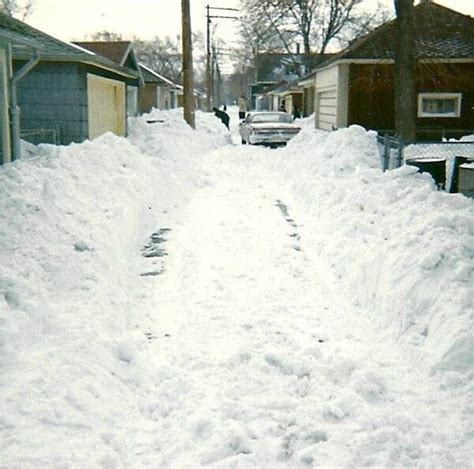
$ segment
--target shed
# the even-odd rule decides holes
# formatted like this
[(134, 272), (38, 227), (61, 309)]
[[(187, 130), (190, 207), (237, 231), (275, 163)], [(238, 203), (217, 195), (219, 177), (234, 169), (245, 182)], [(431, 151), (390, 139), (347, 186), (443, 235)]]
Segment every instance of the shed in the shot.
[[(22, 137), (34, 143), (45, 141), (48, 134), (54, 142), (64, 144), (75, 142), (81, 142), (89, 138), (94, 138), (108, 131), (121, 135), (126, 135), (126, 106), (127, 86), (138, 86), (140, 79), (139, 74), (135, 71), (73, 44), (63, 42), (16, 19), (0, 13), (0, 27), (37, 43), (42, 47), (41, 58), (35, 68), (18, 83), (17, 94), (18, 104), (21, 109), (21, 119)], [(21, 44), (13, 44), (12, 51), (13, 71), (18, 70), (33, 57), (31, 49)]]

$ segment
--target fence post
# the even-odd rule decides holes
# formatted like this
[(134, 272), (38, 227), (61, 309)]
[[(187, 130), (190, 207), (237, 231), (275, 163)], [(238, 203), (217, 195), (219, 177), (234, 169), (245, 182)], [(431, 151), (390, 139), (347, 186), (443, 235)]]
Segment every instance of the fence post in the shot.
[(385, 172), (388, 168), (389, 170), (390, 149), (390, 144), (389, 139), (387, 134), (385, 134), (384, 137), (384, 144), (383, 163), (383, 172)]
[(404, 141), (400, 136), (398, 143), (399, 144), (397, 154), (396, 163), (396, 167), (399, 168), (402, 166), (403, 159), (404, 159), (403, 155), (404, 149)]

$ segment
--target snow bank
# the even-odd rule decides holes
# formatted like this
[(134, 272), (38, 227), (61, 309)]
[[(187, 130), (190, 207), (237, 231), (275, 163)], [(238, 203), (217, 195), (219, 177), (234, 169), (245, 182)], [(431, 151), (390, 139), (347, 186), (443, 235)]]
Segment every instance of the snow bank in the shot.
[(136, 118), (129, 119), (129, 139), (145, 153), (154, 156), (158, 155), (163, 158), (179, 160), (183, 157), (194, 157), (197, 149), (201, 153), (205, 153), (225, 144), (231, 143), (231, 136), (223, 124), (211, 113), (205, 113), (198, 110), (195, 115), (196, 125), (196, 131), (190, 128), (183, 119), (183, 109), (177, 109), (162, 111), (154, 109), (149, 113)]
[[(0, 167), (0, 341), (1, 371), (0, 416), (2, 464), (23, 467), (79, 466), (84, 467), (114, 467), (129, 457), (124, 441), (118, 442), (123, 428), (130, 426), (130, 415), (145, 428), (147, 422), (141, 422), (135, 391), (147, 375), (146, 357), (148, 344), (143, 332), (137, 332), (132, 308), (136, 308), (137, 298), (130, 294), (141, 272), (136, 265), (147, 236), (160, 227), (165, 227), (202, 183), (190, 160), (207, 148), (214, 148), (227, 142), (225, 132), (204, 119), (200, 133), (189, 130), (176, 113), (170, 113), (164, 126), (148, 124), (141, 118), (132, 123), (132, 138), (126, 139), (107, 134), (91, 142), (65, 147), (46, 145), (28, 149), (28, 158)], [(175, 215), (168, 212), (169, 207), (174, 207)]]
[[(64, 445), (73, 445), (73, 439), (57, 440), (57, 428), (61, 427), (63, 435), (75, 433), (92, 446), (100, 437), (101, 428), (94, 428), (96, 422), (111, 421), (118, 417), (116, 411), (119, 401), (127, 406), (124, 396), (132, 392), (126, 381), (124, 370), (132, 358), (123, 352), (124, 344), (129, 349), (143, 346), (144, 340), (132, 334), (128, 315), (129, 261), (134, 257), (129, 247), (137, 244), (144, 207), (149, 207), (156, 195), (152, 185), (159, 174), (150, 161), (125, 139), (106, 134), (95, 141), (67, 147), (41, 146), (35, 158), (5, 166), (0, 171), (0, 299), (3, 389), (0, 419), (4, 428), (10, 428), (9, 435), (2, 443), (2, 463), (22, 461), (26, 468), (28, 461), (47, 466), (53, 457), (55, 465), (72, 463), (77, 448), (69, 447), (66, 455)], [(27, 429), (38, 424), (43, 435), (41, 448)]]
[(474, 210), (473, 201), (462, 196), (438, 192), (430, 176), (416, 173), (416, 168), (406, 166), (386, 173), (381, 172), (375, 134), (357, 126), (329, 133), (306, 128), (288, 145), (287, 152), (274, 160), (273, 169), (278, 171), (304, 205), (316, 213), (322, 224), (314, 228), (322, 255), (329, 259), (345, 293), (352, 296), (354, 302), (372, 311), (374, 318), (393, 338), (413, 347), (418, 355), (433, 371), (444, 370), (465, 375), (472, 369), (474, 346), (472, 330), (474, 255)]
[[(231, 380), (237, 375), (216, 373), (204, 388), (200, 377), (208, 373), (201, 351), (210, 330), (205, 320), (196, 338), (194, 328), (183, 332), (181, 342), (153, 349), (135, 319), (155, 325), (157, 315), (174, 322), (194, 285), (182, 280), (179, 269), (172, 275), (183, 298), (168, 297), (160, 290), (152, 307), (141, 297), (155, 286), (152, 277), (139, 277), (144, 271), (140, 253), (150, 234), (178, 223), (194, 193), (219, 179), (221, 192), (206, 202), (194, 217), (223, 224), (232, 239), (237, 239), (231, 225), (212, 215), (230, 177), (245, 184), (260, 183), (251, 176), (269, 176), (264, 198), (249, 201), (255, 204), (276, 202), (270, 187), (286, 196), (285, 186), (310, 212), (297, 250), (291, 250), (296, 257), (317, 249), (321, 263), (327, 261), (340, 284), (341, 295), (368, 312), (392, 340), (398, 341), (441, 378), (446, 389), (464, 390), (472, 365), (473, 203), (463, 196), (437, 192), (431, 179), (410, 166), (382, 174), (374, 134), (356, 126), (330, 133), (316, 131), (303, 119), (302, 132), (284, 149), (272, 151), (245, 147), (236, 159), (233, 147), (211, 157), (205, 153), (229, 143), (229, 133), (212, 114), (197, 113), (197, 132), (182, 122), (181, 111), (154, 112), (131, 121), (129, 139), (106, 135), (94, 141), (66, 147), (40, 146), (26, 160), (0, 167), (0, 419), (2, 464), (8, 467), (133, 467), (137, 460), (153, 467), (161, 450), (161, 461), (192, 460), (194, 448), (203, 453), (202, 463), (216, 465), (231, 454), (244, 458), (254, 445), (263, 465), (272, 459), (279, 449), (266, 444), (284, 428), (273, 426), (283, 414), (305, 416), (297, 426), (289, 417), (287, 449), (303, 439), (314, 445), (338, 440), (325, 432), (327, 421), (334, 421), (333, 432), (352, 444), (354, 433), (375, 433), (370, 447), (357, 449), (353, 460), (376, 464), (371, 457), (392, 444), (391, 454), (411, 455), (413, 433), (403, 433), (404, 420), (395, 404), (383, 424), (374, 425), (375, 410), (365, 415), (363, 428), (355, 418), (344, 428), (338, 422), (361, 406), (351, 393), (355, 390), (366, 401), (374, 401), (374, 409), (391, 404), (377, 396), (383, 394), (388, 365), (361, 366), (347, 388), (356, 361), (352, 342), (346, 350), (314, 348), (313, 342), (300, 344), (298, 332), (289, 328), (288, 339), (280, 342), (281, 325), (292, 319), (279, 314), (282, 323), (275, 330), (275, 342), (263, 355), (249, 355), (253, 335), (229, 365), (221, 349), (242, 341), (239, 320), (209, 356), (212, 365), (231, 370), (247, 367), (255, 380), (247, 385), (258, 398), (239, 402), (243, 390)], [(186, 248), (203, 257), (220, 252), (210, 240), (202, 243), (193, 223), (182, 234), (181, 262), (194, 274)], [(306, 289), (306, 283), (299, 283), (300, 265), (295, 263), (294, 270), (280, 269), (289, 289)], [(232, 292), (227, 298), (216, 291), (213, 305), (232, 310), (233, 284), (221, 287)], [(208, 291), (202, 291), (191, 311), (197, 316), (209, 305)], [(182, 344), (185, 349), (178, 362), (155, 362)], [(248, 436), (242, 423), (254, 418), (263, 440)], [(223, 375), (236, 399), (219, 402)], [(325, 427), (315, 428), (313, 410), (324, 405)], [(432, 435), (415, 428), (418, 445), (422, 439), (431, 448)], [(275, 378), (269, 395), (260, 380), (266, 373)], [(339, 396), (332, 386), (324, 387), (324, 372), (343, 391)], [(294, 313), (313, 315), (313, 305), (304, 303)], [(298, 352), (300, 348), (313, 350), (317, 360)], [(273, 328), (252, 317), (256, 329)], [(234, 213), (225, 205), (219, 209), (230, 219)], [(211, 407), (216, 401), (226, 410), (220, 413)], [(301, 463), (317, 464), (309, 453)], [(169, 431), (172, 418), (181, 433)], [(301, 436), (290, 436), (295, 429), (305, 429)], [(317, 378), (310, 384), (307, 378), (312, 370)], [(225, 325), (230, 321), (211, 311)], [(298, 207), (290, 207), (296, 221)], [(254, 287), (254, 278), (249, 278), (249, 291)], [(241, 309), (250, 311), (242, 297)], [(425, 401), (439, 398), (434, 392)], [(200, 400), (192, 400), (190, 388)], [(209, 276), (222, 276), (218, 269)], [(417, 401), (417, 392), (408, 401)]]

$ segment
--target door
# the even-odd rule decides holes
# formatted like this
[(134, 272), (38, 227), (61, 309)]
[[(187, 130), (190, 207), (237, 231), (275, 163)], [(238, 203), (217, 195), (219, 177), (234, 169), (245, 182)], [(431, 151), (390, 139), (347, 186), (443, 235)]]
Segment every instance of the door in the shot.
[(124, 83), (119, 81), (101, 77), (91, 74), (87, 74), (88, 100), (89, 138), (93, 139), (107, 132), (111, 132), (119, 136), (125, 136), (126, 132), (126, 87)]

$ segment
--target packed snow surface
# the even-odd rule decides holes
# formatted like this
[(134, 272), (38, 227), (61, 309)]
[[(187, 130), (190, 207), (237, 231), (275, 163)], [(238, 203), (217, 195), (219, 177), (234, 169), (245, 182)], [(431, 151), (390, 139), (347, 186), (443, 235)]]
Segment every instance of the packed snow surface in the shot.
[(197, 113), (197, 130), (191, 130), (182, 120), (181, 111), (157, 112), (131, 121), (128, 140), (108, 134), (80, 145), (30, 147), (28, 158), (0, 168), (0, 468), (131, 468), (154, 467), (191, 468), (382, 467), (465, 468), (473, 466), (472, 425), (474, 208), (472, 199), (437, 191), (431, 178), (408, 166), (382, 173), (374, 134), (356, 126), (330, 133), (314, 131), (310, 119), (301, 121), (303, 129), (286, 147), (276, 150), (238, 145), (236, 109), (231, 110), (231, 133), (211, 114)]

